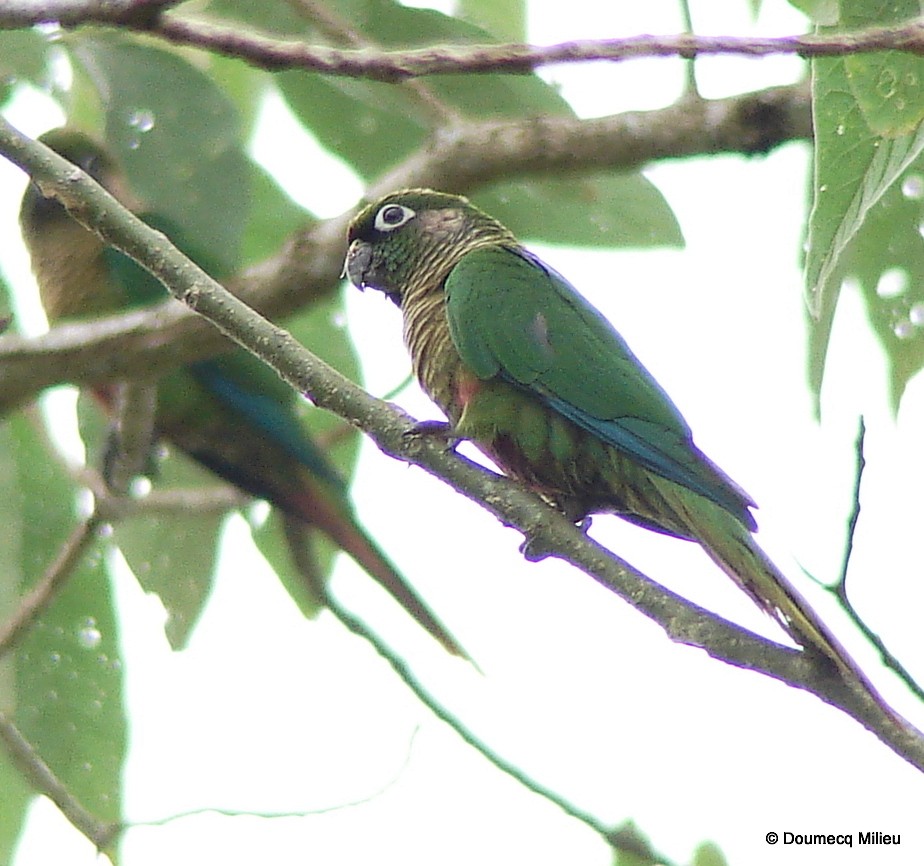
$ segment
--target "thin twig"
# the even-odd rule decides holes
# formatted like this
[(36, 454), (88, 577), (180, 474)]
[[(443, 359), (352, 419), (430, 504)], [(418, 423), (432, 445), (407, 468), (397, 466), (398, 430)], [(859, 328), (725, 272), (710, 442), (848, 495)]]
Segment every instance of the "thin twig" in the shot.
[(883, 640), (866, 622), (850, 600), (847, 589), (847, 580), (861, 508), (860, 495), (862, 478), (866, 464), (864, 449), (866, 428), (864, 418), (860, 416), (858, 434), (855, 446), (856, 466), (851, 509), (848, 520), (844, 552), (839, 577), (832, 585), (822, 582), (809, 575), (819, 585), (837, 598), (839, 604), (856, 627), (876, 649), (884, 665), (892, 670), (919, 699), (924, 701), (924, 690), (898, 658), (887, 648)]
[(13, 616), (0, 628), (0, 656), (8, 652), (21, 638), (37, 618), (47, 607), (70, 576), (82, 556), (95, 538), (96, 531), (103, 522), (98, 514), (95, 512), (75, 528), (43, 575), (22, 600)]
[(99, 851), (106, 851), (116, 838), (120, 830), (119, 823), (102, 821), (84, 807), (55, 774), (7, 715), (0, 710), (0, 738), (9, 757), (35, 789), (49, 798), (76, 829), (92, 842)]
[(332, 594), (325, 591), (323, 596), (325, 605), (341, 624), (355, 635), (366, 640), (389, 665), (397, 676), (421, 703), (491, 764), (529, 790), (558, 806), (564, 812), (582, 823), (604, 839), (608, 839), (613, 830), (551, 789), (543, 785), (494, 751), (471, 731), (430, 693), (415, 675), (405, 661), (392, 650), (384, 640), (359, 618), (342, 606)]

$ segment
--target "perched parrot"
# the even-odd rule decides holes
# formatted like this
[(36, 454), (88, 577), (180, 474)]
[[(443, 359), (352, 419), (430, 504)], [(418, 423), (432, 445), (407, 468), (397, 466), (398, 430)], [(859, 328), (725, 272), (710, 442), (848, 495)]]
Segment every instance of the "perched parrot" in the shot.
[(643, 527), (695, 542), (800, 644), (823, 654), (843, 673), (868, 683), (833, 635), (751, 537), (756, 527), (750, 497), (695, 446), (689, 427), (675, 406), (608, 321), (558, 273), (521, 245), (507, 228), (462, 197), (421, 188), (392, 193), (365, 207), (351, 222), (345, 272), (353, 285), (382, 291), (402, 310), (405, 339), (420, 386), (449, 418), (448, 435), (471, 440), (508, 475), (529, 485), (576, 522), (595, 512), (614, 513)]
[[(193, 363), (158, 380), (154, 432), (219, 476), (253, 496), (265, 499), (283, 512), (290, 543), (308, 543), (313, 528), (319, 530), (357, 562), (395, 598), (447, 651), (464, 656), (462, 649), (358, 523), (352, 511), (345, 484), (310, 437), (295, 412), (295, 394), (268, 367), (245, 351), (235, 350), (210, 360)], [(160, 284), (139, 266), (77, 223), (55, 199), (45, 197), (35, 184), (29, 184), (22, 203), (20, 221), (47, 316), (51, 322), (103, 314), (164, 298)], [(41, 140), (94, 178), (129, 207), (133, 201), (125, 180), (115, 163), (92, 139), (71, 130), (60, 129), (45, 134)], [(112, 413), (115, 386), (94, 387), (94, 395)], [(142, 215), (149, 223), (171, 235), (164, 222)]]

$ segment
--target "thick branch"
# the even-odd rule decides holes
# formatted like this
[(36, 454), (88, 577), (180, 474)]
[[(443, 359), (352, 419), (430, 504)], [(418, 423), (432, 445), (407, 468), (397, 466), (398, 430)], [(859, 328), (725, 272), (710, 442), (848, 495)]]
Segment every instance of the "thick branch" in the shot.
[[(406, 186), (427, 186), (465, 193), (491, 181), (525, 174), (631, 169), (652, 160), (728, 152), (761, 153), (783, 142), (811, 138), (811, 109), (807, 86), (788, 86), (720, 100), (690, 100), (656, 111), (627, 113), (589, 120), (568, 117), (512, 120), (461, 126), (441, 135), (399, 165), (377, 184), (371, 195)], [(217, 352), (225, 342), (215, 330), (174, 303), (144, 312), (134, 312), (86, 323), (59, 326), (43, 338), (26, 340), (10, 334), (0, 337), (0, 411), (18, 405), (42, 389), (61, 382), (88, 382), (162, 371), (173, 365)], [(337, 289), (344, 253), (348, 213), (306, 229), (290, 238), (276, 255), (240, 276), (231, 288), (268, 317), (283, 316)], [(0, 125), (0, 151), (24, 168), (29, 143), (17, 144)], [(36, 158), (47, 179), (54, 177), (53, 163)], [(59, 187), (66, 190), (68, 173), (60, 169)]]
[[(299, 345), (288, 333), (268, 322), (220, 286), (160, 235), (120, 206), (108, 193), (45, 147), (34, 144), (0, 120), (0, 130), (15, 161), (42, 180), (44, 190), (61, 195), (72, 208), (75, 217), (148, 269), (178, 297), (234, 340), (269, 363), (286, 382), (321, 406), (343, 417), (368, 434), (385, 453), (420, 466), (486, 508), (504, 524), (518, 528), (537, 547), (581, 569), (662, 626), (673, 640), (703, 648), (711, 655), (730, 664), (751, 669), (813, 693), (852, 716), (912, 764), (924, 770), (924, 737), (910, 725), (882, 710), (873, 697), (857, 683), (847, 684), (834, 674), (824, 660), (779, 645), (758, 636), (666, 590), (586, 536), (560, 514), (518, 484), (498, 476), (423, 437), (407, 435), (413, 430), (412, 420), (393, 406), (375, 399)], [(62, 184), (54, 173), (66, 170), (68, 180)]]

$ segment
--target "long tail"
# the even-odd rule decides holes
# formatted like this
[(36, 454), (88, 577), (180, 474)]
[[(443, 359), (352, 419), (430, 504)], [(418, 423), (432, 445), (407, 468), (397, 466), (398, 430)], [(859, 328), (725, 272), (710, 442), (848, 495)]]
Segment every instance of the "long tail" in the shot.
[[(470, 656), (415, 592), (385, 554), (350, 515), (330, 506), (330, 501), (321, 496), (300, 497), (298, 517), (304, 525), (317, 528), (356, 562), (372, 577), (425, 629), (451, 654), (470, 660)], [(293, 544), (293, 554), (299, 536), (290, 526), (288, 532)], [(290, 514), (287, 523), (295, 517)]]
[(858, 683), (878, 705), (894, 719), (904, 725), (908, 724), (890, 708), (856, 662), (803, 596), (792, 584), (755, 541), (750, 532), (737, 518), (718, 505), (673, 483), (654, 480), (663, 505), (668, 503), (674, 524), (687, 530), (682, 534), (697, 541), (713, 561), (792, 637), (797, 644), (828, 659), (846, 683)]

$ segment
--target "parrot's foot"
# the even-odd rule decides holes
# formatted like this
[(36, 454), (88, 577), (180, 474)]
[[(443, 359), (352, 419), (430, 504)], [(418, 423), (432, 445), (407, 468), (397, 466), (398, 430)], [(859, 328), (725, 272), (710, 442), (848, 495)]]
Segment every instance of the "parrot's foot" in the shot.
[(449, 422), (434, 420), (419, 421), (403, 435), (408, 438), (415, 438), (419, 439), (428, 438), (439, 440), (444, 444), (447, 451), (454, 450), (462, 439)]
[[(519, 550), (526, 560), (530, 562), (535, 562), (540, 561), (557, 552), (550, 548), (543, 542), (534, 537), (527, 537), (520, 546)], [(592, 518), (588, 515), (576, 523), (577, 528), (585, 535), (589, 529), (592, 523)]]
[(554, 552), (536, 538), (527, 537), (519, 547), (519, 551), (528, 562), (538, 562), (549, 556)]

